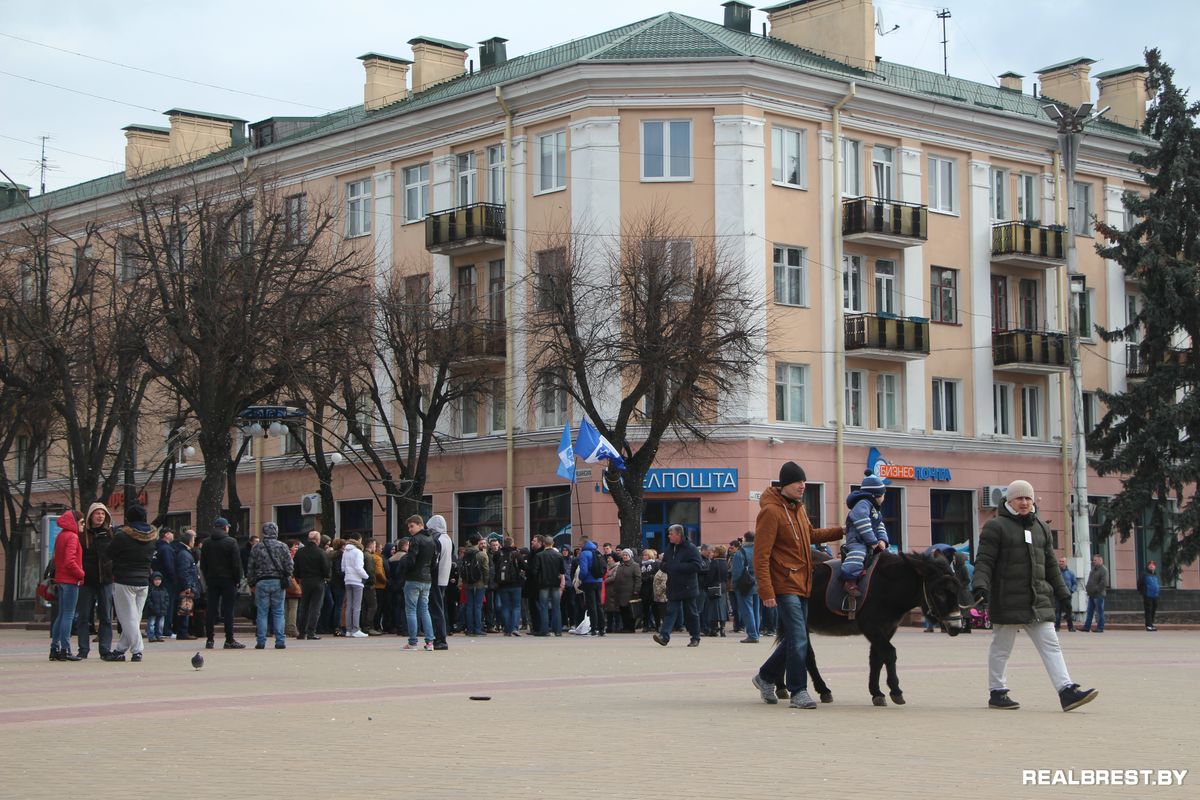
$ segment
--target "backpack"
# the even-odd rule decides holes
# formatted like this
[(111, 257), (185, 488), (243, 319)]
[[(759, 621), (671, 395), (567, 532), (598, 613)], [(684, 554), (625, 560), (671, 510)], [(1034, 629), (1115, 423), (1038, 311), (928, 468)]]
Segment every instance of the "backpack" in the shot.
[(515, 549), (506, 554), (502, 554), (497, 561), (497, 585), (511, 585), (519, 582), (519, 577), (520, 573), (518, 561), (518, 553)]
[(462, 560), (460, 564), (459, 571), (462, 582), (469, 585), (481, 583), (484, 578), (483, 571), (478, 560), (478, 551), (476, 552), (467, 554)]
[(592, 555), (589, 565), (589, 575), (594, 579), (601, 579), (606, 576), (607, 569), (604, 556), (599, 550), (591, 550)]

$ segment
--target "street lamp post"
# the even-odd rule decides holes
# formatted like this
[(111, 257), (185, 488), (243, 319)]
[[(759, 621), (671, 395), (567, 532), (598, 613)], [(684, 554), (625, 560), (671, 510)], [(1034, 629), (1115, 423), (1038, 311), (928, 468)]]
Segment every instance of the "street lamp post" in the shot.
[(1086, 433), (1084, 429), (1082, 373), (1079, 340), (1079, 309), (1083, 300), (1084, 281), (1078, 270), (1074, 225), (1077, 199), (1075, 176), (1079, 147), (1086, 124), (1105, 112), (1107, 107), (1092, 115), (1093, 104), (1088, 102), (1075, 109), (1050, 103), (1042, 107), (1045, 114), (1056, 123), (1058, 131), (1058, 147), (1062, 157), (1066, 174), (1067, 218), (1066, 232), (1067, 244), (1068, 308), (1069, 320), (1067, 333), (1071, 383), (1071, 438), (1073, 450), (1073, 485), (1070, 505), (1072, 548), (1077, 570), (1083, 569), (1091, 560), (1090, 549)]

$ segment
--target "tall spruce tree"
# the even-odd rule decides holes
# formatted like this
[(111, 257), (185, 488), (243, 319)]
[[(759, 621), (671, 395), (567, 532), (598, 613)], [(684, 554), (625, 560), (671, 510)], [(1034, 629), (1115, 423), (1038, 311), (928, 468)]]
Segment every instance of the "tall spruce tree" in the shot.
[(1099, 392), (1108, 410), (1088, 439), (1099, 455), (1093, 462), (1099, 475), (1121, 475), (1123, 489), (1107, 504), (1102, 533), (1119, 532), (1124, 542), (1135, 529), (1143, 531), (1150, 547), (1162, 552), (1163, 572), (1172, 577), (1200, 554), (1200, 506), (1197, 495), (1200, 478), (1200, 307), (1200, 134), (1195, 126), (1200, 105), (1190, 102), (1173, 81), (1173, 71), (1155, 50), (1146, 51), (1147, 82), (1152, 101), (1142, 131), (1157, 143), (1145, 151), (1130, 154), (1150, 191), (1145, 195), (1128, 191), (1123, 199), (1133, 223), (1124, 231), (1102, 223), (1096, 228), (1108, 243), (1097, 246), (1100, 254), (1117, 262), (1137, 291), (1137, 307), (1125, 326), (1099, 330), (1105, 341), (1129, 341), (1131, 365), (1139, 378), (1120, 393)]

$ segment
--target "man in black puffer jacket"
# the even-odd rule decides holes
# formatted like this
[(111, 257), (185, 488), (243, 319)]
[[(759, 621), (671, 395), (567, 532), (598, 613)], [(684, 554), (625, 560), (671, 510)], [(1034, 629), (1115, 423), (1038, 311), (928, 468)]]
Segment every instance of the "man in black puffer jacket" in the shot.
[(1059, 696), (1062, 710), (1069, 711), (1095, 699), (1098, 693), (1095, 689), (1082, 690), (1070, 679), (1053, 624), (1056, 598), (1064, 600), (1070, 596), (1056, 562), (1051, 532), (1036, 514), (1033, 487), (1026, 480), (1015, 480), (1008, 486), (1005, 503), (997, 517), (986, 523), (981, 533), (973, 581), (975, 600), (988, 605), (994, 631), (988, 658), (990, 699), (988, 706), (997, 709), (1018, 709), (1020, 704), (1007, 695), (1007, 664), (1018, 629), (1024, 628), (1037, 650)]
[(134, 504), (125, 510), (125, 524), (116, 529), (107, 552), (113, 575), (113, 603), (121, 629), (121, 636), (117, 645), (103, 660), (110, 661), (125, 661), (125, 650), (130, 650), (130, 661), (142, 661), (143, 641), (140, 631), (141, 618), (148, 594), (151, 571), (150, 567), (158, 537), (158, 531), (146, 523), (146, 513), (143, 507)]

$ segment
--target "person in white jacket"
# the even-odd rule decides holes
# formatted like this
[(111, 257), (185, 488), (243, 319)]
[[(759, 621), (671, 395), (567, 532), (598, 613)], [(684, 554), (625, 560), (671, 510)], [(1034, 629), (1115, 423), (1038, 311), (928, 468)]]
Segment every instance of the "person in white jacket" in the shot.
[(454, 547), (446, 529), (446, 523), (442, 515), (432, 515), (425, 526), (433, 537), (437, 548), (437, 557), (433, 590), (430, 594), (429, 606), (434, 630), (434, 650), (448, 650), (447, 635), (447, 620), (446, 605), (449, 600), (447, 593), (454, 553)]
[(369, 577), (364, 568), (364, 559), (360, 533), (349, 533), (347, 537), (341, 563), (345, 583), (344, 606), (344, 616), (347, 626), (347, 637), (365, 638), (369, 635), (361, 631), (359, 626), (364, 583)]

